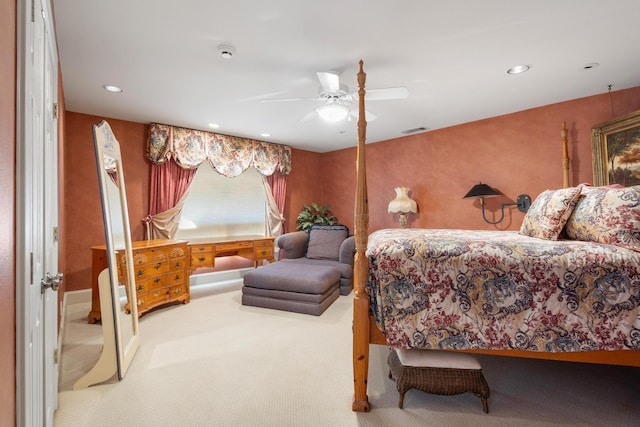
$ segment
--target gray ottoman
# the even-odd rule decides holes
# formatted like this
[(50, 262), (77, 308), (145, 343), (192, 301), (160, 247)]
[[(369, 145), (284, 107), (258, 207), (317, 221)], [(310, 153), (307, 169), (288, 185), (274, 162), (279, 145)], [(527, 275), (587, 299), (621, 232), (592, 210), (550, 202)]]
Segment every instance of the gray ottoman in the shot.
[(290, 263), (275, 262), (253, 270), (244, 275), (244, 284), (242, 288), (242, 304), (247, 305), (314, 315), (321, 315), (339, 296), (340, 272), (332, 267)]

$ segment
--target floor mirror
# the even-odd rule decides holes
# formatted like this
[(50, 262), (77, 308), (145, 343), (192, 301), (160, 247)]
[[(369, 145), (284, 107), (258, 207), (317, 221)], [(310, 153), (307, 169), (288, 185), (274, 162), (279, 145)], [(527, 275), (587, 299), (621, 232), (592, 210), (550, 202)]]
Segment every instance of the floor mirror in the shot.
[(74, 390), (107, 381), (117, 374), (118, 380), (122, 380), (137, 350), (140, 341), (139, 337), (135, 282), (130, 227), (120, 146), (108, 123), (104, 120), (93, 126), (93, 136), (104, 227), (108, 268), (99, 273), (98, 284), (102, 317), (102, 329), (104, 341), (102, 352), (95, 366), (74, 384)]

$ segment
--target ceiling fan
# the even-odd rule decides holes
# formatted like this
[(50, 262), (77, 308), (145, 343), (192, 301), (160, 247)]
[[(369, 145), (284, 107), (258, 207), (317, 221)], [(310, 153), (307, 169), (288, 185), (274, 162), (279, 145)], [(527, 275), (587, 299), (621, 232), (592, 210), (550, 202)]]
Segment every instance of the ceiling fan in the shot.
[[(343, 120), (350, 115), (357, 117), (358, 113), (357, 109), (350, 109), (358, 100), (358, 92), (350, 92), (348, 87), (340, 82), (338, 73), (334, 71), (328, 71), (326, 72), (316, 72), (317, 76), (320, 82), (320, 86), (318, 95), (312, 98), (291, 98), (269, 99), (260, 100), (262, 102), (285, 102), (292, 101), (311, 100), (324, 103), (302, 118), (302, 122), (317, 114), (322, 118), (331, 122), (335, 122)], [(377, 89), (366, 89), (365, 96), (365, 100), (379, 100), (400, 99), (408, 97), (408, 88), (403, 87), (396, 87)], [(376, 119), (376, 116), (366, 110), (366, 120), (370, 122)]]

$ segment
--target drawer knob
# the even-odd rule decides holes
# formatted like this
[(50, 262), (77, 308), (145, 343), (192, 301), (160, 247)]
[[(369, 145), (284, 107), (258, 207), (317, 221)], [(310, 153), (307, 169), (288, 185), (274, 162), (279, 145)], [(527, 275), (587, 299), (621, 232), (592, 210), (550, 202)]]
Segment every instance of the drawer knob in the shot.
[(136, 288), (137, 291), (139, 292), (143, 290), (144, 290), (144, 286), (142, 285), (138, 285)]

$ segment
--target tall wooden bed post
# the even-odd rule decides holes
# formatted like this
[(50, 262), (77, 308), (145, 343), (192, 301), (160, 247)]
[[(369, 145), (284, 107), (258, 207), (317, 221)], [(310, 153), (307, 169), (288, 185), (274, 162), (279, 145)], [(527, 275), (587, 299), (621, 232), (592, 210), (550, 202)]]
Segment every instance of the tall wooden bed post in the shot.
[(569, 168), (568, 142), (568, 131), (566, 126), (566, 122), (563, 122), (563, 127), (561, 131), (562, 146), (563, 158), (562, 156), (563, 168), (563, 188), (567, 188), (570, 187)]
[(368, 224), (369, 220), (366, 179), (365, 154), (366, 127), (365, 112), (365, 87), (366, 75), (363, 70), (363, 63), (361, 59), (359, 63), (358, 82), (359, 108), (356, 168), (357, 168), (357, 180), (355, 206), (355, 232), (356, 251), (354, 263), (354, 293), (353, 326), (353, 356), (354, 394), (352, 406), (353, 411), (365, 412), (370, 410), (367, 394), (367, 386), (369, 355), (369, 299), (366, 286), (369, 264), (365, 253), (367, 248), (368, 236)]

